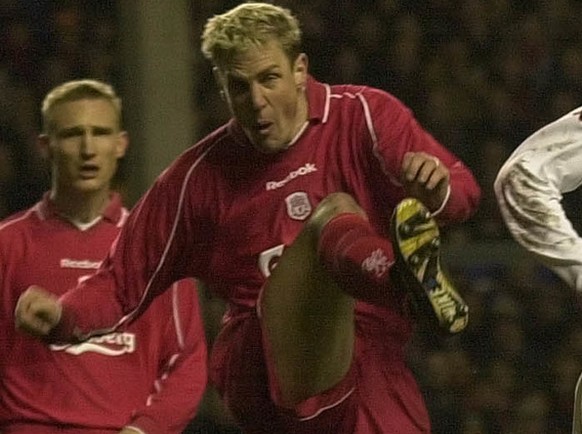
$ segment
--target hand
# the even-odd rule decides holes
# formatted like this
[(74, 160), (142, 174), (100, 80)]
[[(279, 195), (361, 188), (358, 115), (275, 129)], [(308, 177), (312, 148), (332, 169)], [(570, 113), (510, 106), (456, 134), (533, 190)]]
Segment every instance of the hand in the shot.
[(20, 296), (15, 309), (15, 322), (16, 328), (36, 337), (45, 337), (56, 327), (60, 320), (62, 309), (57, 297), (53, 294), (37, 286), (32, 285)]
[(446, 197), (450, 179), (450, 174), (448, 168), (440, 162), (438, 158), (424, 152), (409, 152), (404, 155), (402, 166), (402, 179), (407, 195), (415, 198), (419, 200), (431, 211), (435, 211), (439, 209), (443, 203)]

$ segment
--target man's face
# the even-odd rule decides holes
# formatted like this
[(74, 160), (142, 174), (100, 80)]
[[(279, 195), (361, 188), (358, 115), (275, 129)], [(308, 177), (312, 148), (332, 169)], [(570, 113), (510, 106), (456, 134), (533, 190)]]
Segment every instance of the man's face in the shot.
[(113, 106), (107, 99), (82, 99), (80, 100), (60, 103), (53, 107), (50, 117), (51, 129), (48, 136), (44, 136), (52, 168), (53, 184), (59, 191), (74, 191), (84, 193), (91, 193), (109, 190), (111, 182), (117, 168), (118, 159), (125, 155), (127, 144), (127, 136), (125, 132), (119, 130), (119, 119)]
[(253, 48), (243, 53), (236, 55), (227, 67), (217, 72), (217, 77), (232, 114), (237, 120), (250, 140), (256, 148), (265, 153), (274, 153), (285, 149), (307, 119), (307, 102), (305, 94), (305, 85), (307, 77), (307, 57), (303, 54), (299, 55), (295, 61), (291, 63), (279, 43), (273, 40), (258, 48)]

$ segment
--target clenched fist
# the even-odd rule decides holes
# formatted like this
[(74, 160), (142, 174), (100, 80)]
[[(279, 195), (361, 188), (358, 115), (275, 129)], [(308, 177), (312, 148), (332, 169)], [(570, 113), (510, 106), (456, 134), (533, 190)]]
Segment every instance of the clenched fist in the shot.
[(61, 318), (62, 309), (57, 297), (53, 294), (40, 287), (33, 285), (21, 294), (15, 309), (15, 327), (35, 337), (46, 337), (58, 324)]

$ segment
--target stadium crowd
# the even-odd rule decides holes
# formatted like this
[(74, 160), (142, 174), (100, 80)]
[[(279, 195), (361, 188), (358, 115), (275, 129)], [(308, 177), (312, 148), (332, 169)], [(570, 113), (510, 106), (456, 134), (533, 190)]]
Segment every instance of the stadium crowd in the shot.
[[(511, 151), (533, 131), (579, 105), (582, 88), (582, 28), (578, 23), (582, 12), (582, 2), (570, 0), (515, 2), (507, 0), (335, 0), (285, 0), (277, 3), (292, 7), (304, 25), (305, 51), (316, 60), (310, 68), (316, 78), (331, 83), (363, 83), (383, 88), (404, 101), (433, 135), (470, 165), (482, 186), (484, 195), (478, 215), (455, 232), (445, 232), (450, 249), (465, 249), (491, 242), (511, 243), (498, 212), (491, 185), (498, 170)], [(525, 257), (499, 261), (486, 255), (473, 263), (449, 264), (450, 272), (459, 285), (471, 309), (470, 327), (462, 336), (441, 340), (419, 332), (410, 348), (410, 361), (419, 379), (429, 407), (435, 434), (564, 434), (570, 432), (574, 387), (582, 366), (582, 299), (549, 273)], [(40, 122), (37, 109), (41, 96), (58, 83), (83, 76), (114, 82), (123, 95), (118, 47), (122, 27), (115, 10), (115, 1), (47, 2), (0, 0), (0, 191), (0, 218), (36, 202), (48, 184), (47, 170), (34, 145)], [(198, 84), (194, 98), (201, 137), (222, 123), (228, 114), (213, 81), (210, 66), (195, 52)], [(192, 28), (197, 51), (202, 27), (208, 17), (238, 3), (230, 0), (192, 1)], [(227, 420), (211, 420), (217, 414), (208, 409), (191, 428), (190, 432), (232, 432)], [(580, 225), (580, 199), (575, 193), (565, 198), (575, 226)]]

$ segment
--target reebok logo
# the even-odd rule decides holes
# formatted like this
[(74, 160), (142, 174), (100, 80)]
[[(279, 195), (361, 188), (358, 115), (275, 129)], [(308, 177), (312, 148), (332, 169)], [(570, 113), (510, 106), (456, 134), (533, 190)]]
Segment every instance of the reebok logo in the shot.
[(270, 181), (266, 183), (266, 189), (267, 191), (271, 190), (275, 190), (284, 186), (290, 181), (300, 176), (303, 176), (317, 171), (315, 164), (311, 163), (306, 163), (305, 165), (291, 172), (283, 179), (279, 181)]
[(60, 261), (60, 268), (79, 269), (96, 269), (100, 267), (101, 261), (93, 261), (85, 259), (83, 260), (76, 260), (68, 258), (62, 258)]

